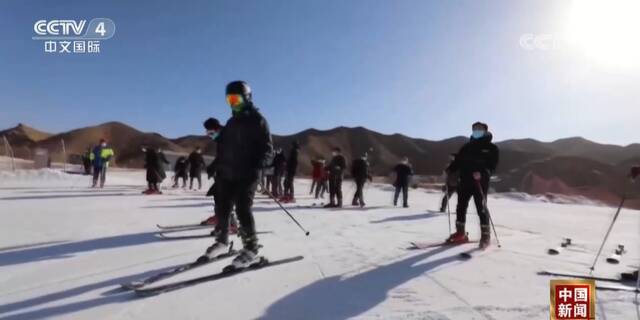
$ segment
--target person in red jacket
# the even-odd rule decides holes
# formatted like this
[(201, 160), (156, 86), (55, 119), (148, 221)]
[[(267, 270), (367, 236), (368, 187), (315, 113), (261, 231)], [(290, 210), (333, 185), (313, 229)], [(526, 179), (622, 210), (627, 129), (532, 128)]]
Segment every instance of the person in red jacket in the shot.
[(324, 161), (322, 158), (318, 158), (311, 161), (312, 167), (312, 182), (309, 194), (312, 195), (316, 190), (319, 186), (320, 182), (321, 181), (324, 169)]

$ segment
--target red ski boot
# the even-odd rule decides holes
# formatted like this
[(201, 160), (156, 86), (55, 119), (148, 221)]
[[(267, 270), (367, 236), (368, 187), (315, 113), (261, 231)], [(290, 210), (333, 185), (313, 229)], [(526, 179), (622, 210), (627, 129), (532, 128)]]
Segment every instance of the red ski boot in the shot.
[(454, 244), (460, 244), (464, 243), (469, 242), (468, 234), (465, 231), (465, 227), (464, 223), (456, 222), (456, 232), (449, 236), (449, 238), (444, 242)]
[(215, 226), (217, 223), (217, 217), (214, 215), (201, 222), (200, 225), (208, 225)]

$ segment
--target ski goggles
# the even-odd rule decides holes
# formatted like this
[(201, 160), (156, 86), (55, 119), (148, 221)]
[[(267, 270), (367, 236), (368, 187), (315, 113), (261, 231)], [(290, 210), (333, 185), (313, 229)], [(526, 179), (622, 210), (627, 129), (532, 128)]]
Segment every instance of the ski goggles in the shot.
[(226, 100), (229, 105), (233, 108), (238, 108), (236, 107), (241, 106), (244, 102), (242, 95), (238, 94), (229, 94), (226, 96)]

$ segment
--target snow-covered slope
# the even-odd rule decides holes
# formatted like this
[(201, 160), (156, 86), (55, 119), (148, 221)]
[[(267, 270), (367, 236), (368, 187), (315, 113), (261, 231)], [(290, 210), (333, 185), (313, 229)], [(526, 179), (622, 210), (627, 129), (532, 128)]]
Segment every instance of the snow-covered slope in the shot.
[[(161, 196), (143, 196), (144, 173), (140, 171), (112, 171), (108, 178), (108, 186), (102, 190), (88, 189), (89, 177), (44, 170), (0, 174), (0, 319), (417, 319), (549, 319), (549, 279), (535, 274), (542, 268), (587, 271), (614, 212), (613, 208), (572, 204), (562, 205), (509, 197), (490, 197), (489, 204), (503, 247), (468, 261), (460, 261), (456, 254), (472, 246), (415, 251), (405, 250), (411, 240), (439, 241), (448, 235), (447, 216), (434, 211), (439, 206), (440, 194), (411, 189), (409, 209), (392, 207), (390, 187), (372, 184), (366, 191), (367, 209), (347, 207), (338, 211), (305, 206), (317, 201), (306, 195), (310, 182), (303, 180), (297, 183), (298, 203), (286, 206), (312, 234), (307, 238), (271, 200), (258, 195), (254, 204), (258, 230), (274, 232), (261, 235), (262, 253), (273, 260), (303, 254), (304, 260), (202, 284), (148, 298), (136, 298), (132, 293), (119, 291), (118, 285), (194, 259), (211, 243), (212, 239), (170, 241), (157, 238), (155, 224), (179, 224), (196, 222), (212, 214), (211, 201), (203, 197), (206, 188), (199, 192), (167, 189)], [(640, 262), (640, 216), (637, 211), (624, 210), (603, 253), (605, 257), (619, 244), (625, 244), (628, 252), (619, 266), (609, 265), (601, 258), (596, 274), (610, 275), (629, 270)], [(598, 319), (636, 319), (639, 312), (632, 294), (600, 291), (598, 295)], [(185, 273), (164, 283), (218, 272), (226, 263), (220, 262)], [(576, 248), (557, 256), (547, 256), (546, 250), (559, 244), (563, 237), (572, 237)], [(468, 217), (468, 228), (472, 238), (479, 238), (478, 219), (471, 208)], [(347, 198), (353, 195), (352, 183), (347, 182), (344, 187)]]

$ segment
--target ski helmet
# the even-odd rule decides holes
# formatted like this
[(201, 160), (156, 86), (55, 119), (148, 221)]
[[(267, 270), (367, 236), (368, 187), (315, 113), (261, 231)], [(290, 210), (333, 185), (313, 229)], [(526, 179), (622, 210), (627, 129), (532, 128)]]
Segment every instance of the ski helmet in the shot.
[(251, 101), (252, 93), (251, 89), (247, 83), (243, 81), (233, 81), (228, 84), (226, 88), (226, 95), (234, 94), (238, 94), (242, 96), (244, 100), (249, 102)]

